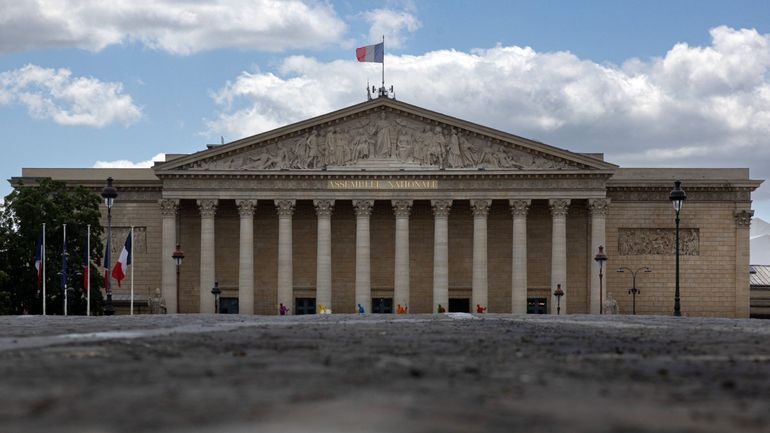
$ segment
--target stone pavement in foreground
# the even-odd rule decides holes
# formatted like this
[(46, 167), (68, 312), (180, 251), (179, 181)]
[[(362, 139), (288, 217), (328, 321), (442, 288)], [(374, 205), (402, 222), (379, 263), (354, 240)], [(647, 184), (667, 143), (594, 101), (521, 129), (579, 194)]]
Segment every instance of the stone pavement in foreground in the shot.
[(449, 314), (396, 316), (350, 315), (279, 317), (191, 315), (114, 317), (0, 317), (0, 432), (209, 432), (476, 432), (499, 431), (552, 432), (770, 432), (770, 321), (642, 316), (534, 316)]

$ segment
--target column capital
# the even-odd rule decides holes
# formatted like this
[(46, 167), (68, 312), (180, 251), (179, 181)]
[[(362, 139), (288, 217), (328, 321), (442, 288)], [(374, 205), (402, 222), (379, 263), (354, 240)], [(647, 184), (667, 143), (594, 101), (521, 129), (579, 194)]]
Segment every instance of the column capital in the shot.
[(491, 200), (485, 199), (480, 200), (470, 200), (470, 203), (472, 210), (474, 216), (481, 216), (485, 217), (489, 215), (488, 214), (491, 204)]
[(509, 202), (511, 210), (513, 217), (520, 216), (526, 217), (532, 200), (513, 200), (512, 198)]
[(238, 208), (239, 213), (241, 217), (252, 217), (257, 206), (257, 200), (236, 200), (236, 204)]
[(330, 217), (333, 211), (333, 207), (335, 202), (334, 200), (312, 200), (318, 217)]
[(413, 202), (412, 200), (393, 200), (391, 201), (394, 213), (396, 217), (409, 217), (411, 210)]
[(201, 217), (213, 217), (215, 216), (218, 204), (218, 199), (205, 199), (203, 200), (197, 200), (198, 205)]
[(600, 199), (589, 199), (588, 206), (590, 212), (592, 216), (606, 216), (608, 211), (608, 207), (610, 200), (605, 198)]
[(570, 199), (549, 199), (549, 208), (550, 206), (552, 216), (557, 217), (557, 216), (566, 217), (569, 207), (570, 203)]
[(355, 209), (356, 217), (370, 217), (372, 209), (374, 204), (374, 200), (353, 200), (352, 203)]
[(740, 210), (736, 211), (734, 215), (736, 223), (736, 227), (746, 229), (750, 228), (751, 220), (754, 214), (754, 210)]
[(431, 200), (431, 204), (433, 211), (434, 216), (439, 217), (447, 217), (451, 211), (452, 200)]
[(158, 201), (161, 211), (161, 215), (164, 217), (171, 217), (176, 216), (179, 204), (179, 199), (162, 199)]
[(275, 200), (275, 206), (279, 217), (291, 217), (295, 211), (296, 200)]

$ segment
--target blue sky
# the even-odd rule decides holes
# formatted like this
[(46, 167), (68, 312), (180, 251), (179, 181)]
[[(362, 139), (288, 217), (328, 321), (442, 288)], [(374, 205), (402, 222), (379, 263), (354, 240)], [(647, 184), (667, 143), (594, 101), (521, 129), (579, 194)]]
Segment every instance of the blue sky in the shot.
[[(4, 180), (20, 174), (22, 167), (83, 167), (144, 164), (160, 153), (190, 153), (221, 138), (229, 141), (363, 101), (366, 81), (379, 82), (379, 65), (355, 63), (354, 48), (386, 37), (386, 79), (401, 100), (575, 151), (604, 151), (609, 161), (625, 166), (750, 166), (752, 178), (770, 178), (770, 23), (770, 1), (552, 1), (349, 1), (313, 2), (258, 0), (181, 1), (143, 0), (107, 2), (0, 0), (0, 129), (2, 133), (0, 171)], [(754, 195), (757, 216), (770, 220), (770, 187), (764, 186)], [(0, 194), (6, 195), (11, 188), (3, 181)]]

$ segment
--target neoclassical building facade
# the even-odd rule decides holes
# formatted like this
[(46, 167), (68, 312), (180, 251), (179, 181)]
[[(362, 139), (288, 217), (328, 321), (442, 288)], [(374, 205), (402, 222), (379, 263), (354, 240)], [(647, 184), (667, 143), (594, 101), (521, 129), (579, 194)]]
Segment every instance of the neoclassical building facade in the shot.
[[(652, 272), (636, 275), (636, 313), (672, 314), (675, 279), (674, 211), (668, 199), (674, 180), (681, 180), (688, 197), (681, 214), (681, 295), (684, 315), (749, 317), (749, 234), (751, 194), (762, 181), (750, 180), (747, 169), (660, 169), (622, 168), (603, 160), (602, 154), (579, 154), (382, 97), (314, 118), (191, 154), (171, 156), (149, 169), (26, 169), (11, 183), (33, 184), (36, 178), (49, 177), (100, 191), (109, 175), (120, 193), (113, 209), (113, 253), (116, 257), (129, 226), (135, 227), (135, 288), (148, 294), (160, 287), (170, 313), (214, 312), (213, 285), (222, 289), (222, 311), (274, 315), (283, 303), (289, 314), (311, 313), (324, 309), (337, 313), (354, 313), (361, 307), (368, 313), (461, 311), (499, 313), (556, 313), (557, 302), (561, 314), (597, 313), (616, 304), (620, 312), (631, 313), (631, 274), (615, 270), (649, 267)], [(608, 256), (601, 283), (599, 264), (593, 259), (601, 245)], [(179, 243), (186, 256), (178, 270), (172, 255)], [(554, 295), (557, 286), (565, 293), (559, 300)]]

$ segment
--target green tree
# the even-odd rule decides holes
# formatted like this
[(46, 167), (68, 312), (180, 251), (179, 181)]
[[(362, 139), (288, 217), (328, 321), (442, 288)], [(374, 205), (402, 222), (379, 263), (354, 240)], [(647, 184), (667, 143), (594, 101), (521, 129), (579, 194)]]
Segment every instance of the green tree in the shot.
[(42, 311), (42, 290), (38, 290), (37, 272), (34, 266), (34, 250), (44, 222), (46, 226), (46, 308), (48, 314), (63, 314), (63, 292), (60, 280), (63, 249), (63, 225), (67, 224), (67, 268), (68, 305), (70, 314), (85, 314), (86, 304), (83, 283), (87, 226), (91, 224), (91, 261), (90, 265), (92, 313), (98, 314), (102, 311), (101, 292), (98, 288), (103, 287), (104, 279), (97, 270), (102, 258), (103, 244), (101, 240), (103, 231), (100, 221), (99, 195), (83, 187), (69, 188), (62, 182), (44, 179), (34, 186), (20, 186), (5, 197), (5, 204), (0, 215), (0, 313), (20, 314), (24, 312), (39, 315)]

